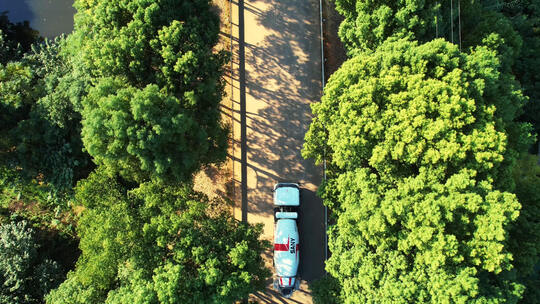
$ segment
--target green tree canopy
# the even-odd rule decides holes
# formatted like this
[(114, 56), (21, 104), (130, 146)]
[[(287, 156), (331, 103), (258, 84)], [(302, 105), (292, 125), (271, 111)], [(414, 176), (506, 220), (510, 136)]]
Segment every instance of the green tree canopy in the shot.
[(338, 12), (344, 16), (339, 32), (340, 37), (350, 54), (354, 54), (368, 50), (374, 50), (389, 38), (406, 38), (424, 43), (439, 38), (443, 38), (453, 43), (458, 44), (465, 49), (487, 43), (483, 40), (490, 34), (495, 33), (504, 39), (504, 43), (498, 47), (506, 52), (500, 57), (505, 60), (512, 60), (521, 53), (521, 37), (515, 30), (512, 20), (506, 17), (500, 10), (506, 6), (495, 3), (501, 1), (465, 1), (458, 7), (457, 2), (449, 1), (417, 0), (409, 1), (401, 0), (395, 1), (385, 0), (381, 1), (363, 0), (335, 0)]
[(118, 172), (128, 178), (140, 181), (155, 177), (165, 180), (187, 180), (202, 164), (211, 161), (199, 153), (204, 152), (222, 154), (215, 150), (209, 145), (208, 134), (200, 125), (193, 111), (184, 108), (179, 98), (161, 91), (157, 85), (151, 84), (143, 89), (138, 89), (128, 84), (120, 78), (102, 78), (95, 88), (91, 89), (89, 95), (83, 102), (83, 140), (88, 151), (98, 163), (106, 166), (113, 173)]
[(368, 50), (374, 50), (389, 38), (407, 38), (424, 43), (440, 37), (459, 45), (466, 52), (477, 46), (483, 45), (498, 51), (499, 59), (507, 74), (513, 74), (522, 85), (525, 95), (529, 97), (529, 101), (521, 100), (526, 104), (520, 120), (529, 122), (533, 125), (535, 133), (539, 134), (540, 122), (537, 114), (540, 110), (540, 77), (536, 71), (539, 59), (538, 55), (540, 48), (540, 4), (539, 0), (527, 1), (493, 0), (471, 1), (459, 1), (407, 1), (335, 0), (338, 12), (344, 16), (339, 32), (340, 37), (351, 56)]
[(42, 303), (45, 295), (52, 289), (57, 287), (64, 278), (65, 273), (60, 265), (55, 261), (40, 253), (40, 248), (33, 229), (29, 227), (27, 223), (23, 221), (18, 223), (14, 222), (2, 224), (0, 230), (0, 304), (7, 304), (18, 303), (23, 304)]
[(540, 1), (535, 0), (519, 2), (497, 1), (491, 8), (505, 15), (512, 23), (515, 29), (519, 34), (523, 42), (523, 46), (515, 61), (513, 69), (524, 90), (524, 94), (530, 98), (524, 108), (524, 112), (520, 119), (529, 122), (533, 125), (537, 140), (540, 140), (540, 111), (540, 75), (537, 71), (537, 68), (540, 64), (540, 28)]
[(227, 57), (224, 52), (214, 53), (213, 49), (217, 42), (219, 30), (219, 18), (210, 8), (210, 2), (206, 0), (191, 1), (183, 0), (138, 1), (132, 0), (110, 1), (106, 0), (92, 1), (76, 1), (75, 29), (71, 41), (71, 50), (93, 78), (94, 87), (83, 103), (83, 140), (86, 148), (99, 164), (104, 164), (113, 174), (118, 172), (128, 179), (142, 182), (156, 177), (164, 181), (186, 181), (201, 164), (223, 160), (226, 153), (226, 130), (221, 122), (218, 106), (223, 93), (222, 67)]
[(77, 200), (86, 207), (78, 224), (82, 254), (75, 270), (68, 275), (68, 279), (47, 298), (48, 303), (232, 303), (264, 287), (264, 281), (270, 273), (264, 266), (261, 254), (266, 248), (266, 243), (258, 240), (262, 230), (262, 226), (252, 226), (235, 220), (227, 210), (218, 211), (224, 202), (211, 202), (204, 195), (194, 192), (187, 186), (167, 186), (154, 182), (145, 183), (134, 189), (128, 190), (118, 182), (100, 169), (78, 185), (76, 193)]
[(345, 17), (339, 28), (339, 36), (350, 54), (375, 49), (390, 37), (417, 39), (424, 42), (440, 37), (450, 37), (450, 9), (449, 4), (440, 1), (424, 0), (360, 0), (335, 0), (337, 11)]
[(342, 303), (341, 298), (341, 287), (337, 279), (329, 275), (325, 275), (325, 276), (321, 278), (310, 283), (309, 287), (312, 293), (313, 302), (316, 304), (337, 304)]
[(516, 183), (515, 193), (522, 207), (520, 211), (520, 215), (510, 232), (509, 241), (509, 247), (514, 256), (514, 266), (519, 275), (520, 280), (527, 288), (522, 303), (540, 303), (540, 291), (538, 287), (540, 283), (540, 222), (538, 219), (540, 212), (540, 177), (540, 169), (538, 156), (534, 155), (526, 155), (525, 157), (521, 157), (513, 171), (514, 179)]
[(77, 180), (87, 175), (90, 165), (89, 155), (84, 152), (80, 134), (81, 126), (81, 115), (75, 110), (88, 84), (88, 78), (76, 74), (69, 58), (61, 52), (65, 42), (65, 38), (61, 37), (53, 41), (49, 41), (33, 46), (31, 51), (25, 54), (20, 61), (14, 61), (0, 66), (0, 132), (0, 145), (1, 155), (0, 164), (11, 168), (18, 167), (22, 168), (21, 173), (27, 178), (34, 178), (41, 174), (41, 180), (51, 184), (58, 192), (69, 192)]
[(340, 170), (350, 170), (360, 167), (372, 167), (383, 180), (388, 182), (417, 173), (421, 167), (425, 167), (435, 176), (443, 180), (465, 168), (475, 170), (481, 178), (488, 178), (502, 185), (507, 183), (511, 173), (510, 160), (515, 159), (517, 151), (522, 151), (530, 141), (527, 131), (527, 125), (513, 122), (523, 97), (517, 83), (510, 77), (502, 78), (496, 52), (484, 47), (479, 47), (469, 55), (459, 52), (456, 46), (442, 40), (438, 40), (419, 46), (414, 42), (400, 40), (389, 42), (375, 52), (354, 57), (348, 61), (330, 78), (321, 102), (313, 105), (313, 111), (316, 116), (306, 136), (303, 156), (315, 158), (320, 163), (325, 149), (333, 164)]
[(520, 205), (513, 191), (512, 169), (519, 152), (524, 150), (530, 142), (527, 125), (513, 122), (524, 99), (519, 86), (511, 76), (505, 74), (498, 52), (485, 46), (476, 47), (468, 54), (460, 52), (457, 46), (440, 39), (420, 45), (415, 42), (391, 39), (376, 50), (349, 59), (330, 79), (321, 102), (313, 105), (314, 120), (307, 134), (303, 155), (321, 161), (324, 154), (329, 161), (330, 175), (322, 190), (325, 203), (333, 207), (338, 222), (331, 228), (329, 245), (332, 254), (327, 263), (327, 270), (340, 281), (344, 303), (439, 303), (443, 302), (514, 303), (521, 297), (524, 287), (518, 280), (512, 265), (516, 263), (508, 241), (509, 231), (519, 214)]

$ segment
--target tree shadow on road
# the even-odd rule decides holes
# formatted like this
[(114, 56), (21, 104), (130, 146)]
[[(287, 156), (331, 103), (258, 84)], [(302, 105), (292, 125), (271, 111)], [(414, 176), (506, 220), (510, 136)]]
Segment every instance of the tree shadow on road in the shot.
[[(264, 39), (255, 43), (238, 42), (240, 46), (233, 55), (233, 60), (244, 59), (245, 74), (238, 76), (237, 80), (245, 83), (244, 97), (232, 98), (235, 103), (245, 102), (243, 116), (243, 121), (236, 121), (244, 127), (245, 137), (236, 145), (245, 147), (245, 159), (233, 159), (243, 164), (249, 180), (237, 182), (249, 185), (244, 187), (248, 216), (254, 215), (268, 220), (273, 216), (272, 207), (272, 189), (276, 182), (298, 182), (302, 184), (302, 197), (301, 218), (299, 222), (302, 255), (299, 272), (304, 280), (310, 281), (320, 277), (324, 272), (324, 210), (321, 200), (315, 194), (316, 187), (320, 184), (322, 172), (311, 160), (304, 160), (300, 154), (311, 119), (310, 103), (320, 101), (321, 89), (321, 67), (318, 1), (297, 1), (293, 2), (261, 0), (244, 3), (244, 13), (246, 20), (255, 18), (256, 22), (265, 29)], [(248, 32), (254, 29), (244, 28)]]
[[(318, 26), (318, 1), (299, 1), (292, 4), (287, 2), (262, 0), (250, 2), (256, 4), (263, 1), (269, 8), (257, 17), (257, 21), (268, 30), (268, 34), (263, 41), (256, 45), (246, 44), (245, 64), (249, 67), (245, 75), (247, 101), (263, 102), (268, 105), (253, 113), (246, 113), (248, 145), (247, 158), (248, 166), (257, 174), (256, 185), (250, 185), (249, 212), (268, 212), (268, 201), (258, 201), (258, 198), (267, 198), (276, 182), (286, 181), (319, 183), (321, 178), (312, 176), (321, 173), (311, 161), (304, 160), (301, 155), (301, 149), (304, 142), (304, 136), (311, 121), (310, 103), (318, 101), (321, 93), (320, 66), (321, 62)], [(313, 16), (308, 20), (298, 19), (299, 16)]]

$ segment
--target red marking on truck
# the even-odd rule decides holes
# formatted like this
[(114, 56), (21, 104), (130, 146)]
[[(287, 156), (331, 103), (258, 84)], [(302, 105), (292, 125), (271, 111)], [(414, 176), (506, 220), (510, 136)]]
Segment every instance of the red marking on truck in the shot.
[[(283, 277), (279, 277), (280, 282), (279, 280), (281, 286), (285, 286), (285, 284), (283, 282)], [(292, 278), (290, 277), (288, 278), (288, 282), (287, 286), (290, 286), (292, 283)]]
[(290, 241), (288, 237), (288, 241), (287, 244), (274, 244), (274, 250), (277, 251), (289, 251), (289, 243)]

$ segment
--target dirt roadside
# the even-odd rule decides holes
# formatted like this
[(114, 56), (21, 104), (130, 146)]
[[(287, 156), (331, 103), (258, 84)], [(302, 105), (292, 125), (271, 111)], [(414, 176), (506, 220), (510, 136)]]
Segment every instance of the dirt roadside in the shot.
[[(205, 194), (211, 199), (219, 197), (229, 199), (234, 203), (235, 199), (233, 175), (233, 160), (228, 156), (224, 163), (217, 165), (210, 165), (203, 168), (195, 174), (194, 181), (194, 189)], [(220, 16), (220, 28), (219, 41), (214, 50), (216, 52), (224, 50), (231, 53), (231, 2), (228, 0), (213, 0), (214, 11)], [(225, 68), (225, 81), (224, 96), (221, 103), (222, 122), (232, 130), (233, 121), (232, 104), (232, 96), (231, 75), (232, 65), (228, 64)], [(229, 151), (233, 146), (232, 139), (234, 134), (230, 134)], [(234, 208), (231, 208), (231, 212), (234, 212)], [(231, 154), (234, 152), (230, 151), (227, 153)]]

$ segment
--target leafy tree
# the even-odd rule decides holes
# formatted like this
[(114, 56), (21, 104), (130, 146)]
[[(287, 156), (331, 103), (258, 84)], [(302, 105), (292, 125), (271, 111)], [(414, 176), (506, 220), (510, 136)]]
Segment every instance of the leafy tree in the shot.
[[(445, 2), (417, 0), (410, 1), (400, 0), (396, 1), (388, 0), (379, 1), (369, 0), (335, 0), (337, 11), (345, 17), (339, 28), (339, 35), (346, 48), (351, 55), (363, 51), (374, 50), (390, 37), (415, 39), (424, 42), (439, 38), (444, 38), (451, 40), (451, 17), (450, 4)], [(457, 19), (457, 12), (453, 14)], [(457, 42), (457, 32), (455, 36)]]
[(331, 229), (329, 246), (333, 254), (327, 262), (327, 271), (341, 283), (344, 303), (423, 303), (442, 302), (515, 303), (521, 298), (524, 288), (519, 282), (513, 266), (518, 263), (508, 242), (509, 233), (519, 214), (520, 205), (515, 195), (512, 168), (519, 154), (530, 142), (527, 125), (514, 122), (523, 98), (519, 86), (506, 72), (498, 52), (485, 46), (476, 47), (468, 54), (460, 52), (457, 46), (439, 39), (422, 45), (405, 40), (390, 39), (375, 51), (351, 58), (330, 78), (321, 102), (313, 105), (314, 119), (307, 134), (303, 155), (320, 161), (325, 154), (332, 172), (322, 191), (327, 205), (332, 205), (338, 221)]
[(340, 298), (341, 288), (337, 279), (331, 276), (327, 275), (311, 283), (309, 287), (312, 293), (313, 301), (316, 304), (335, 304), (342, 303)]
[(515, 192), (522, 206), (519, 217), (510, 232), (509, 241), (510, 250), (514, 253), (515, 267), (519, 279), (527, 288), (522, 303), (540, 303), (540, 292), (538, 288), (540, 281), (540, 223), (538, 219), (540, 212), (540, 194), (538, 190), (540, 187), (540, 166), (538, 166), (538, 157), (534, 155), (526, 155), (520, 159), (513, 172), (516, 183), (516, 188)]
[(21, 54), (20, 48), (12, 42), (8, 40), (3, 30), (0, 29), (0, 64), (5, 64), (9, 61), (15, 58), (16, 59), (21, 57), (20, 52)]
[(220, 120), (219, 103), (223, 93), (222, 67), (227, 57), (224, 53), (213, 53), (213, 47), (217, 44), (219, 29), (219, 19), (211, 9), (209, 0), (186, 1), (182, 0), (138, 1), (132, 0), (112, 1), (100, 0), (96, 1), (76, 1), (75, 27), (70, 46), (74, 56), (80, 56), (81, 64), (88, 69), (95, 85), (83, 103), (83, 141), (86, 148), (99, 164), (106, 166), (111, 173), (120, 173), (124, 178), (141, 182), (154, 178), (166, 181), (180, 181), (189, 179), (194, 171), (202, 164), (224, 160), (226, 153), (226, 130)]
[[(460, 53), (455, 45), (438, 40), (419, 46), (414, 42), (400, 40), (389, 42), (375, 52), (352, 58), (330, 78), (321, 102), (313, 105), (313, 111), (316, 116), (307, 134), (303, 155), (321, 161), (324, 153), (331, 159), (331, 165), (338, 170), (352, 170), (359, 167), (372, 167), (382, 179), (388, 182), (417, 173), (420, 167), (425, 166), (435, 175), (443, 179), (466, 168), (476, 170), (481, 178), (490, 178), (499, 185), (511, 184), (511, 166), (504, 160), (515, 159), (517, 151), (522, 151), (530, 141), (526, 125), (513, 123), (517, 111), (509, 107), (509, 103), (518, 106), (523, 99), (517, 83), (510, 78), (501, 78), (497, 53), (485, 47), (480, 47), (470, 54)], [(510, 82), (504, 86), (508, 90), (501, 90), (501, 80)], [(508, 138), (507, 134), (512, 134), (514, 138)], [(483, 155), (476, 160), (476, 154)]]
[(129, 190), (118, 181), (110, 177), (102, 168), (78, 184), (76, 198), (87, 207), (79, 221), (78, 230), (82, 255), (75, 270), (68, 275), (68, 279), (47, 297), (47, 303), (201, 303), (230, 303), (243, 298), (255, 291), (264, 288), (264, 281), (269, 274), (260, 255), (267, 245), (258, 239), (263, 227), (249, 225), (235, 220), (228, 211), (217, 211), (222, 202), (211, 202), (203, 195), (192, 191), (189, 186), (168, 186), (155, 182), (144, 183), (137, 188)]
[(0, 303), (4, 304), (19, 303), (41, 303), (45, 295), (52, 289), (57, 287), (64, 278), (64, 274), (61, 266), (55, 261), (44, 257), (39, 254), (40, 247), (35, 236), (35, 232), (24, 222), (17, 223), (13, 222), (4, 224), (0, 226), (0, 286)]
[(29, 111), (38, 94), (36, 88), (36, 84), (32, 76), (31, 69), (18, 62), (13, 63), (9, 63), (5, 66), (0, 65), (0, 107), (1, 112), (0, 129), (2, 131), (3, 143), (2, 149), (4, 150), (10, 147), (10, 143), (6, 137), (6, 133), (17, 126), (18, 122), (28, 118)]
[(523, 282), (527, 287), (524, 294), (523, 299), (520, 303), (527, 303), (536, 304), (540, 302), (540, 293), (538, 287), (540, 284), (540, 270), (538, 264), (533, 272), (529, 276), (525, 278)]
[(82, 151), (80, 114), (74, 110), (88, 84), (87, 78), (76, 76), (68, 58), (60, 52), (65, 40), (61, 37), (53, 41), (46, 41), (40, 45), (35, 45), (30, 53), (25, 54), (21, 61), (9, 63), (5, 66), (0, 66), (0, 106), (2, 110), (0, 128), (2, 132), (0, 146), (3, 151), (2, 163), (9, 167), (21, 167), (25, 177), (31, 179), (41, 175), (43, 181), (53, 185), (53, 197), (70, 191), (75, 181), (87, 175), (90, 164), (88, 155)]
[(405, 38), (423, 43), (439, 38), (458, 44), (466, 50), (471, 47), (484, 44), (483, 40), (490, 34), (494, 33), (505, 38), (505, 45), (501, 45), (500, 49), (505, 48), (506, 52), (501, 58), (513, 59), (520, 54), (521, 39), (514, 29), (512, 21), (504, 16), (496, 7), (503, 7), (490, 2), (494, 1), (466, 1), (460, 4), (459, 11), (456, 3), (418, 0), (410, 1), (401, 0), (397, 1), (347, 0), (335, 0), (338, 12), (344, 16), (344, 20), (340, 26), (339, 35), (351, 55), (368, 50), (374, 50), (389, 38), (399, 39)]
[(535, 133), (538, 134), (540, 127), (537, 114), (540, 110), (539, 76), (536, 72), (540, 47), (540, 36), (538, 32), (540, 21), (540, 4), (539, 0), (527, 1), (507, 1), (499, 0), (461, 1), (459, 11), (455, 2), (452, 7), (447, 1), (377, 1), (335, 0), (337, 10), (345, 17), (340, 27), (339, 35), (351, 55), (358, 54), (367, 50), (374, 50), (389, 38), (407, 38), (424, 43), (441, 37), (460, 45), (463, 50), (468, 52), (472, 48), (483, 45), (498, 51), (499, 58), (507, 75), (513, 74), (523, 87), (524, 93), (529, 99), (522, 114), (520, 120), (532, 123)]
[[(479, 1), (477, 2), (468, 2), (464, 3), (462, 11), (462, 34), (463, 38), (462, 45), (465, 50), (478, 45), (484, 45), (498, 51), (499, 59), (505, 72), (509, 73), (513, 73), (513, 68), (522, 51), (523, 39), (514, 27), (512, 20), (508, 18), (498, 10), (491, 9), (494, 7), (491, 3), (484, 3), (487, 1)], [(497, 36), (497, 40), (492, 38)]]
[[(523, 46), (519, 54), (516, 59), (513, 69), (516, 76), (522, 85), (524, 90), (524, 94), (530, 98), (525, 106), (521, 120), (529, 122), (533, 125), (535, 133), (537, 136), (537, 143), (540, 138), (540, 119), (538, 113), (540, 113), (540, 76), (535, 69), (540, 63), (540, 37), (539, 33), (540, 25), (540, 1), (536, 0), (519, 2), (498, 1), (488, 7), (505, 15), (512, 23), (523, 42)], [(538, 148), (536, 143), (534, 149)]]
[[(520, 160), (516, 170), (513, 165), (530, 143), (528, 125), (516, 121), (517, 117), (536, 126), (536, 92), (535, 68), (539, 3), (492, 0), (461, 2), (459, 21), (457, 8), (435, 1), (360, 1), (336, 0), (337, 9), (345, 18), (338, 33), (351, 55), (369, 59), (351, 58), (328, 83), (322, 102), (313, 107), (316, 117), (306, 137), (304, 155), (321, 161), (324, 154), (329, 158), (330, 179), (324, 182), (320, 190), (326, 205), (332, 207), (337, 221), (332, 234), (333, 255), (327, 266), (343, 285), (342, 295), (346, 301), (360, 297), (365, 303), (382, 296), (392, 302), (425, 302), (458, 301), (517, 302), (526, 286), (523, 303), (534, 300), (539, 271), (533, 267), (538, 261), (537, 245), (540, 240), (536, 221), (539, 201), (532, 192), (535, 187), (530, 169), (538, 167), (529, 159)], [(412, 235), (430, 243), (437, 234), (439, 244), (460, 244), (446, 257), (458, 257), (459, 263), (437, 263), (427, 275), (422, 274), (426, 259), (434, 257), (425, 246), (406, 252), (402, 239), (410, 239)], [(389, 42), (404, 38), (425, 43), (437, 37), (458, 43), (468, 56), (441, 46), (437, 55), (426, 50), (435, 44), (411, 48), (420, 55), (395, 56), (395, 52), (408, 52), (411, 47)], [(503, 220), (491, 227), (491, 232), (481, 227), (479, 221), (486, 213), (494, 217), (497, 211)], [(481, 243), (491, 255), (472, 261), (464, 249), (476, 254), (483, 250), (467, 248), (475, 241)], [(456, 207), (451, 201), (465, 202), (461, 196), (484, 202), (480, 208)], [(499, 269), (480, 265), (498, 255)], [(435, 224), (419, 223), (414, 223), (414, 217)], [(405, 280), (399, 270), (413, 275)], [(440, 239), (440, 235), (450, 235), (453, 239)], [(455, 221), (456, 217), (465, 217), (469, 220)], [(489, 241), (499, 242), (498, 246), (488, 245)], [(482, 231), (483, 235), (474, 235), (471, 231)], [(525, 98), (516, 79), (523, 85)], [(489, 239), (495, 230), (499, 237)], [(365, 206), (358, 206), (358, 202), (370, 202)], [(405, 263), (396, 262), (400, 257), (405, 258)], [(349, 265), (338, 261), (353, 260)], [(458, 21), (463, 31), (457, 31)], [(364, 267), (356, 271), (358, 264)]]
[(88, 154), (84, 152), (81, 137), (81, 116), (76, 110), (89, 82), (88, 78), (77, 74), (69, 58), (61, 51), (65, 41), (63, 36), (51, 42), (47, 41), (43, 44), (34, 47), (33, 52), (26, 55), (23, 60), (25, 65), (29, 66), (38, 82), (38, 88), (41, 92), (39, 97), (32, 106), (28, 119), (20, 122), (13, 132), (17, 142), (18, 163), (30, 174), (34, 175), (40, 173), (44, 175), (46, 181), (52, 184), (62, 191), (69, 191), (76, 181), (86, 176), (92, 168)]
[(6, 64), (9, 60), (11, 58), (15, 58), (19, 56), (17, 47), (7, 41), (6, 42), (6, 37), (5, 33), (1, 30), (0, 31), (0, 63), (2, 64)]
[(124, 176), (139, 181), (143, 181), (153, 176), (169, 181), (190, 179), (192, 173), (200, 167), (203, 161), (201, 151), (221, 153), (207, 145), (208, 133), (198, 124), (197, 119), (190, 110), (184, 109), (179, 99), (172, 95), (162, 92), (157, 85), (151, 84), (141, 90), (135, 88), (118, 78), (102, 78), (84, 101), (83, 139), (88, 151), (98, 163), (107, 167), (113, 173), (118, 172)]

